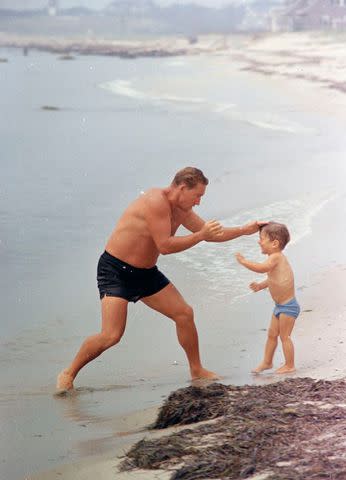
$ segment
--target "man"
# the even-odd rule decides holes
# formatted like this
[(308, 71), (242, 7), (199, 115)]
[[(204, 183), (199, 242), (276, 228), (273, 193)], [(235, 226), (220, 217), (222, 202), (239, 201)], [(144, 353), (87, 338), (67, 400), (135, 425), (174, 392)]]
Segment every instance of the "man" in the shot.
[[(193, 211), (193, 207), (200, 204), (201, 199), (205, 192), (208, 180), (200, 169), (188, 167), (179, 171), (175, 176), (171, 185), (166, 188), (153, 188), (143, 194), (125, 210), (109, 239), (99, 261), (97, 277), (102, 309), (102, 325), (101, 332), (87, 338), (69, 367), (60, 373), (57, 380), (57, 390), (72, 390), (74, 379), (81, 368), (112, 346), (119, 342), (125, 330), (127, 314), (128, 302), (141, 300), (147, 306), (170, 318), (175, 322), (178, 339), (186, 354), (189, 364), (192, 379), (201, 378), (211, 379), (217, 378), (216, 374), (203, 368), (199, 353), (198, 336), (194, 321), (193, 311), (175, 287), (156, 267), (158, 256), (184, 251), (203, 241), (214, 242), (222, 242), (257, 232), (259, 228), (257, 222), (252, 222), (242, 227), (224, 228), (215, 220), (205, 222)], [(177, 229), (182, 225), (192, 233), (184, 236), (175, 236)]]

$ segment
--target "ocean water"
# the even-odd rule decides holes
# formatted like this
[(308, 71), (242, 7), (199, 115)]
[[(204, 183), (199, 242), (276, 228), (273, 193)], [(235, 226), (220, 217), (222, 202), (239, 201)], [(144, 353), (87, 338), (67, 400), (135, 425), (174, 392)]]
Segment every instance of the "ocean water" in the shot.
[[(298, 291), (307, 284), (312, 273), (328, 265), (337, 250), (338, 261), (345, 261), (337, 214), (343, 213), (345, 202), (344, 124), (311, 102), (297, 89), (284, 88), (280, 82), (237, 70), (227, 58), (196, 57), (126, 60), (104, 57), (77, 57), (72, 61), (62, 61), (55, 55), (33, 51), (27, 56), (10, 50), (1, 52), (9, 61), (0, 67), (1, 144), (0, 207), (1, 388), (0, 397), (1, 427), (1, 478), (14, 480), (110, 448), (116, 442), (108, 422), (113, 416), (159, 404), (170, 391), (189, 384), (185, 357), (177, 342), (173, 323), (140, 305), (130, 306), (127, 329), (121, 344), (108, 351), (83, 370), (77, 378), (78, 393), (72, 398), (56, 399), (53, 395), (56, 375), (70, 361), (85, 337), (99, 329), (100, 319), (95, 267), (111, 229), (127, 204), (149, 186), (167, 186), (178, 169), (188, 165), (199, 166), (211, 181), (198, 212), (204, 219), (217, 218), (226, 226), (239, 225), (255, 219), (273, 219), (288, 224), (293, 241), (286, 249), (295, 271)], [(200, 337), (201, 353), (205, 366), (225, 376), (225, 382), (241, 384), (253, 381), (247, 372), (261, 357), (272, 302), (266, 293), (254, 295), (247, 288), (255, 275), (237, 265), (233, 255), (238, 251), (253, 259), (261, 260), (256, 235), (221, 244), (201, 244), (188, 251), (161, 258), (159, 265), (194, 307)], [(339, 247), (327, 248), (313, 233), (331, 222), (325, 232), (336, 237)], [(100, 450), (90, 449), (92, 439), (99, 439)], [(57, 110), (43, 110), (44, 105)]]

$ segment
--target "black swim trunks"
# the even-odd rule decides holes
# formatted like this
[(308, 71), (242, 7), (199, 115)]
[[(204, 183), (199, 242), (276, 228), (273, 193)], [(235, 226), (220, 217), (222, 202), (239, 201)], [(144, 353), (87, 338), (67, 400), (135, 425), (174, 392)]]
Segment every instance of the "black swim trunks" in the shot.
[(149, 268), (140, 268), (134, 267), (111, 255), (106, 250), (100, 257), (97, 269), (97, 282), (101, 299), (106, 295), (116, 297), (120, 297), (133, 302), (137, 302), (140, 298), (152, 295), (158, 292), (168, 285), (171, 282), (160, 272), (156, 266)]

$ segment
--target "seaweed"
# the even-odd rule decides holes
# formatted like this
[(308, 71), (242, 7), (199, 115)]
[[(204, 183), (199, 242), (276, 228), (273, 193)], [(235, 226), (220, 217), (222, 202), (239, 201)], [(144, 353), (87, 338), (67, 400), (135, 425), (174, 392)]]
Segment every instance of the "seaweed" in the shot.
[(189, 424), (199, 422), (205, 420), (212, 419), (225, 414), (228, 410), (229, 398), (229, 389), (224, 385), (215, 383), (204, 387), (199, 387), (193, 386), (180, 389), (170, 394), (168, 398), (164, 403), (160, 410), (156, 421), (151, 428), (156, 429), (162, 429), (171, 426)]
[[(164, 403), (152, 428), (164, 428), (171, 425), (185, 425), (195, 423), (193, 428), (185, 428), (176, 433), (153, 439), (143, 439), (132, 447), (122, 465), (122, 469), (127, 470), (136, 468), (172, 470), (171, 480), (226, 479), (242, 479), (261, 474), (267, 480), (316, 480), (321, 479), (346, 480), (346, 407), (344, 403), (346, 384), (344, 380), (327, 381), (308, 378), (294, 378), (267, 385), (233, 386), (214, 384), (204, 387), (188, 387), (172, 393)], [(199, 422), (213, 418), (213, 422)]]

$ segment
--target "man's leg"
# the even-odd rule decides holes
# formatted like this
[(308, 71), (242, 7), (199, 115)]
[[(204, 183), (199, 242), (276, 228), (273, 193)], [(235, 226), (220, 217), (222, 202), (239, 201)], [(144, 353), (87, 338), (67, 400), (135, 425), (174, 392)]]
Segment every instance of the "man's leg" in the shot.
[(284, 374), (287, 373), (291, 373), (295, 371), (294, 356), (294, 347), (290, 336), (292, 332), (295, 322), (295, 318), (289, 316), (282, 313), (279, 318), (279, 322), (280, 338), (282, 343), (282, 347), (285, 359), (285, 363), (283, 366), (276, 370), (276, 373)]
[(216, 374), (203, 368), (200, 359), (199, 351), (198, 336), (194, 321), (193, 309), (186, 303), (184, 299), (171, 282), (170, 284), (156, 294), (141, 299), (144, 304), (175, 321), (178, 339), (186, 354), (188, 359), (192, 379), (201, 378), (215, 379), (219, 377)]
[(265, 370), (273, 368), (273, 357), (278, 344), (279, 328), (279, 321), (273, 313), (270, 325), (268, 330), (268, 334), (266, 343), (265, 348), (263, 361), (254, 369), (251, 371), (254, 373), (259, 373)]
[(106, 350), (119, 342), (124, 332), (126, 324), (128, 300), (116, 297), (104, 296), (101, 303), (102, 309), (102, 325), (101, 332), (87, 338), (83, 343), (79, 351), (69, 367), (61, 372), (58, 376), (57, 381), (57, 390), (68, 390), (73, 388), (73, 381), (79, 371), (88, 363), (97, 357)]

